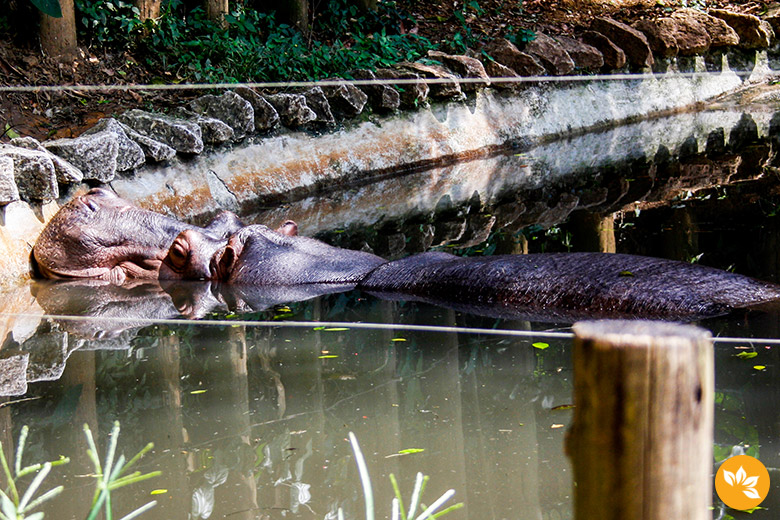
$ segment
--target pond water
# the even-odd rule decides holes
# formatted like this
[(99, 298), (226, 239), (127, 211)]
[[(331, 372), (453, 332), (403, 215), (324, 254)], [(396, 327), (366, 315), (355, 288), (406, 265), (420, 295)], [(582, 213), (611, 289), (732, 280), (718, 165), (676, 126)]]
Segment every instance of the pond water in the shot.
[[(407, 505), (417, 472), (430, 476), (422, 502), (429, 504), (451, 487), (464, 507), (447, 518), (500, 519), (572, 519), (572, 479), (563, 443), (571, 417), (571, 321), (543, 316), (499, 318), (413, 301), (390, 301), (356, 291), (328, 294), (270, 293), (226, 297), (208, 284), (113, 286), (61, 284), (34, 284), (4, 298), (18, 302), (16, 314), (3, 314), (1, 441), (6, 454), (12, 453), (23, 425), (29, 426), (24, 463), (70, 458), (69, 465), (54, 467), (43, 489), (62, 483), (66, 491), (43, 507), (47, 518), (84, 518), (93, 498), (95, 481), (82, 425), (90, 425), (102, 457), (113, 422), (120, 421), (119, 451), (130, 457), (150, 441), (155, 446), (137, 465), (140, 472), (161, 471), (163, 475), (113, 492), (112, 504), (118, 517), (155, 498), (159, 504), (141, 518), (335, 518), (340, 507), (348, 518), (363, 518), (363, 494), (347, 432), (356, 433), (373, 482), (378, 518), (389, 517), (393, 493), (389, 474), (396, 476)], [(344, 247), (368, 248), (388, 258), (434, 248), (470, 255), (516, 252), (597, 250), (634, 253), (692, 261), (780, 282), (779, 184), (775, 164), (776, 119), (772, 107), (758, 107), (748, 114), (728, 109), (642, 123), (404, 177), (304, 201), (259, 210), (250, 218), (259, 223), (294, 217), (304, 232)], [(736, 449), (761, 457), (775, 483), (757, 518), (775, 517), (780, 504), (780, 321), (777, 312), (758, 310), (697, 322), (715, 334), (716, 378), (715, 454), (718, 461)], [(715, 500), (714, 518), (743, 515), (722, 509)], [(736, 356), (745, 351), (758, 354), (749, 360)]]

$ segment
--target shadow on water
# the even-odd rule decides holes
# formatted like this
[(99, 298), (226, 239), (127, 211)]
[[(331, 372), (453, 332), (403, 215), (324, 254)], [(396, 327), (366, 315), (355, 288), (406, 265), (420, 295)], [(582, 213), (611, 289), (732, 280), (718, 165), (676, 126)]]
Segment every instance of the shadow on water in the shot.
[[(572, 518), (571, 480), (562, 442), (570, 419), (571, 383), (570, 339), (549, 332), (567, 332), (572, 319), (560, 316), (509, 319), (411, 301), (388, 301), (346, 287), (251, 293), (202, 284), (143, 284), (121, 287), (94, 282), (36, 284), (6, 298), (0, 368), (2, 442), (8, 454), (23, 424), (31, 425), (25, 462), (71, 457), (70, 466), (49, 478), (67, 486), (46, 515), (57, 518), (83, 518), (94, 492), (81, 427), (85, 422), (104, 438), (116, 418), (122, 423), (121, 448), (131, 454), (151, 440), (156, 448), (142, 461), (142, 470), (161, 469), (164, 476), (117, 493), (113, 508), (123, 513), (146, 502), (151, 489), (165, 489), (147, 518), (335, 518), (338, 506), (351, 518), (362, 516), (362, 494), (346, 434), (354, 430), (362, 446), (374, 484), (380, 516), (389, 513), (392, 492), (388, 474), (396, 474), (407, 497), (417, 470), (432, 476), (425, 495), (429, 502), (451, 487), (466, 506), (451, 518)], [(390, 259), (433, 249), (471, 255), (557, 251), (627, 252), (701, 263), (778, 282), (778, 209), (780, 201), (776, 152), (780, 118), (765, 110), (748, 115), (726, 109), (640, 123), (474, 162), (388, 180), (342, 193), (257, 212), (256, 221), (297, 220), (303, 232), (343, 247), (371, 250)], [(716, 336), (747, 339), (716, 343), (716, 457), (722, 459), (736, 446), (761, 457), (775, 477), (780, 466), (780, 396), (778, 346), (770, 340), (780, 338), (779, 313), (765, 308), (699, 321)], [(780, 507), (780, 478), (764, 505), (770, 512)]]

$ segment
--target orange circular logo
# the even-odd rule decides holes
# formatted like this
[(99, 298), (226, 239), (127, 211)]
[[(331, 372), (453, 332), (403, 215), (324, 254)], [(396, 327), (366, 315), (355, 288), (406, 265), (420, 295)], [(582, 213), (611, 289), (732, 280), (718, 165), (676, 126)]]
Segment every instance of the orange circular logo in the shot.
[(738, 455), (725, 460), (717, 472), (715, 479), (715, 486), (718, 496), (728, 507), (738, 510), (747, 510), (757, 507), (766, 497), (769, 491), (770, 481), (767, 469), (758, 459), (747, 455)]

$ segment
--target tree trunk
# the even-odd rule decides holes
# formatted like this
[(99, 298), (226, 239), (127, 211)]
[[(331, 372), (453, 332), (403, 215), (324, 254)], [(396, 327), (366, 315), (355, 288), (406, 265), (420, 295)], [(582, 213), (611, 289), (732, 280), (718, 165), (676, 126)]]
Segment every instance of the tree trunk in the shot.
[(134, 0), (134, 5), (139, 9), (139, 18), (142, 22), (151, 19), (156, 19), (160, 16), (161, 0)]
[(74, 4), (74, 0), (59, 0), (62, 13), (62, 18), (54, 18), (45, 14), (41, 13), (40, 37), (42, 49), (45, 55), (54, 57), (61, 56), (72, 53), (76, 50), (77, 45)]
[(225, 15), (229, 13), (228, 6), (228, 0), (205, 0), (204, 6), (208, 19), (216, 23), (222, 27), (226, 27)]

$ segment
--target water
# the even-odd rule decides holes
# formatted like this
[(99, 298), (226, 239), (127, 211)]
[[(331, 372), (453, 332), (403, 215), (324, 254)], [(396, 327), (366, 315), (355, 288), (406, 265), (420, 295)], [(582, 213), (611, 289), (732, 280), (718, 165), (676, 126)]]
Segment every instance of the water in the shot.
[[(36, 284), (4, 298), (18, 315), (7, 315), (0, 362), (4, 395), (0, 415), (3, 448), (10, 454), (23, 424), (30, 427), (24, 463), (71, 457), (69, 465), (52, 469), (43, 489), (62, 483), (66, 492), (43, 507), (49, 518), (84, 518), (94, 495), (94, 479), (82, 425), (89, 424), (103, 455), (114, 420), (121, 422), (120, 451), (129, 457), (150, 441), (156, 445), (137, 465), (141, 472), (161, 470), (163, 475), (114, 492), (114, 511), (121, 515), (155, 498), (159, 504), (141, 518), (334, 518), (340, 506), (348, 518), (363, 517), (363, 496), (347, 432), (354, 432), (365, 454), (381, 518), (389, 516), (392, 493), (389, 474), (397, 476), (407, 506), (417, 471), (431, 476), (423, 500), (427, 505), (451, 487), (464, 507), (449, 518), (571, 519), (573, 482), (563, 443), (571, 418), (571, 352), (568, 323), (557, 320), (508, 320), (409, 301), (387, 301), (358, 291), (318, 295), (267, 294), (239, 310), (220, 301), (213, 287), (200, 284), (122, 288), (66, 284)], [(649, 142), (626, 140), (627, 128), (548, 144), (545, 149), (526, 150), (386, 181), (415, 191), (420, 197), (378, 210), (379, 187), (373, 185), (338, 194), (260, 211), (252, 217), (259, 222), (294, 217), (305, 231), (346, 247), (368, 247), (392, 258), (434, 247), (468, 254), (604, 249), (691, 260), (778, 282), (778, 191), (772, 135), (772, 110), (751, 114), (757, 134), (734, 133), (735, 126), (750, 127), (741, 113), (725, 111), (640, 124), (632, 135), (653, 135)], [(778, 357), (778, 314), (753, 311), (698, 322), (719, 338), (756, 338), (716, 343), (716, 457), (722, 458), (735, 447), (762, 458), (775, 478), (780, 464)], [(775, 483), (758, 517), (773, 518), (780, 503), (780, 478)], [(731, 122), (720, 145), (717, 130), (725, 119)], [(740, 352), (757, 352), (752, 360), (735, 357)], [(360, 211), (360, 203), (373, 207), (375, 213)], [(602, 232), (606, 221), (615, 234)]]

